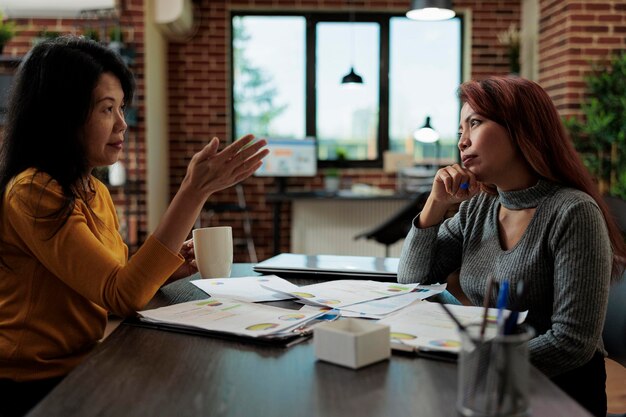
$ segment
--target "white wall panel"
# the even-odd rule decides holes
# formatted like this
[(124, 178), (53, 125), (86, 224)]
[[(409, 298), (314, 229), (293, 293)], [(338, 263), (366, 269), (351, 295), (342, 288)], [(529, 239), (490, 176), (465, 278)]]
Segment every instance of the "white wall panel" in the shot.
[[(404, 200), (294, 200), (292, 206), (291, 252), (311, 255), (320, 254), (350, 255), (359, 256), (385, 256), (385, 246), (373, 240), (360, 239), (354, 240), (355, 236), (376, 226), (387, 220), (409, 202)], [(390, 247), (390, 257), (399, 257), (403, 241), (403, 238)]]

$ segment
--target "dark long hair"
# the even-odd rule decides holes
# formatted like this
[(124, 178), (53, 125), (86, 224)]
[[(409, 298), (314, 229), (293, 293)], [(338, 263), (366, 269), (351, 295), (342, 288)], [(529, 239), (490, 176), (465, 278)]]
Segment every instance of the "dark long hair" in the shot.
[(29, 168), (46, 173), (59, 184), (65, 197), (65, 202), (57, 213), (69, 216), (84, 184), (82, 179), (89, 174), (85, 150), (81, 140), (81, 131), (92, 109), (92, 94), (101, 75), (106, 72), (112, 73), (120, 80), (126, 105), (132, 101), (135, 85), (132, 74), (117, 54), (96, 42), (83, 38), (67, 36), (45, 41), (33, 47), (19, 66), (9, 100), (4, 136), (0, 150), (0, 198), (4, 195), (8, 184), (17, 174)]
[(626, 263), (626, 245), (617, 225), (592, 178), (575, 149), (563, 125), (556, 108), (547, 93), (537, 84), (529, 80), (517, 77), (491, 77), (480, 81), (472, 81), (462, 84), (459, 89), (459, 96), (462, 102), (468, 103), (478, 114), (495, 122), (506, 128), (512, 141), (519, 149), (528, 163), (538, 176), (582, 191), (590, 195), (596, 202), (602, 211), (608, 231), (614, 256), (613, 265), (613, 275), (618, 276), (623, 270)]

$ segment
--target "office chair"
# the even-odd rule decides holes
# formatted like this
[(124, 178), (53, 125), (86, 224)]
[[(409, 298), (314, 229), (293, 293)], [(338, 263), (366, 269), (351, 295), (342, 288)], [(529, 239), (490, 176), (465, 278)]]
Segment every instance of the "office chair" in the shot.
[(419, 194), (409, 203), (384, 222), (369, 230), (354, 236), (354, 240), (362, 238), (373, 239), (379, 243), (385, 245), (385, 257), (389, 257), (390, 246), (406, 236), (410, 230), (413, 219), (423, 207), (430, 192), (425, 192)]
[(623, 235), (626, 237), (626, 201), (618, 197), (610, 196), (604, 196), (604, 200), (607, 205), (617, 224)]
[[(605, 323), (603, 330), (603, 342), (609, 358), (626, 367), (626, 272), (619, 282), (613, 284), (610, 290), (607, 312)], [(626, 417), (626, 413), (618, 414), (609, 413), (606, 417)]]
[[(603, 340), (606, 351), (607, 350), (609, 358), (626, 367), (626, 272), (619, 282), (613, 284), (610, 290), (605, 324), (603, 330)], [(626, 238), (626, 202), (619, 198), (605, 195), (604, 199), (607, 204), (610, 211), (614, 217), (622, 233)], [(618, 414), (614, 414), (608, 413), (607, 417), (626, 417), (626, 413)]]
[[(609, 299), (605, 324), (603, 331), (603, 338), (605, 346), (610, 358), (615, 360), (626, 367), (626, 271), (622, 276), (620, 281), (613, 284), (610, 290)], [(621, 232), (626, 238), (626, 202), (620, 198), (611, 196), (604, 196), (604, 199), (611, 213), (614, 217)]]
[(622, 277), (620, 281), (613, 284), (610, 290), (607, 312), (603, 333), (603, 341), (610, 358), (626, 366), (626, 272)]

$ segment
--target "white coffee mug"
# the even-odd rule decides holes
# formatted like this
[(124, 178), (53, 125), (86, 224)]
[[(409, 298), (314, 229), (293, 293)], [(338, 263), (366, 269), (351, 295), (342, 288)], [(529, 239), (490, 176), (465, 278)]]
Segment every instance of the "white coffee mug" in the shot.
[(196, 229), (193, 230), (193, 237), (195, 257), (197, 266), (202, 278), (221, 278), (230, 277), (231, 269), (233, 261), (233, 252), (232, 229), (229, 225), (224, 227), (212, 227)]

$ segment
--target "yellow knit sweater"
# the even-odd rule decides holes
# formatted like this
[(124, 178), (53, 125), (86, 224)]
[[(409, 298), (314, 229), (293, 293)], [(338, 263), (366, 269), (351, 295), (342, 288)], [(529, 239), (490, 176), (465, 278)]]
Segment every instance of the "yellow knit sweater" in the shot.
[(55, 234), (61, 220), (49, 215), (59, 209), (63, 200), (60, 185), (46, 174), (29, 169), (14, 178), (5, 191), (0, 209), (0, 256), (5, 265), (0, 267), (0, 377), (21, 381), (40, 379), (65, 375), (85, 357), (103, 335), (108, 312), (123, 316), (131, 315), (145, 305), (167, 279), (184, 261), (180, 255), (172, 252), (151, 236), (132, 258), (128, 261), (128, 250), (118, 231), (119, 224), (111, 196), (104, 185), (92, 176), (96, 191), (89, 197), (90, 211), (83, 200), (78, 200), (68, 220)]

